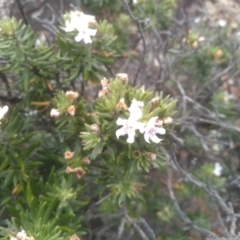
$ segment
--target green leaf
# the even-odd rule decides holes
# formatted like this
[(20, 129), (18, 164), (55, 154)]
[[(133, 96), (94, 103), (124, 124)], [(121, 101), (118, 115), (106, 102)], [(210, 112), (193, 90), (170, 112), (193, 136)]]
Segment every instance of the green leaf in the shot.
[(92, 152), (91, 157), (93, 160), (101, 153), (102, 153), (103, 148), (105, 144), (101, 142), (100, 143), (99, 142), (95, 148), (94, 148)]

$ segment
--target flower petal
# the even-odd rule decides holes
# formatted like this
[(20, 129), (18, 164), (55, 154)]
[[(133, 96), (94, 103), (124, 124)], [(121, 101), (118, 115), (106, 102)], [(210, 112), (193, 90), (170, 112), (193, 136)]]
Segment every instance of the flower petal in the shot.
[(147, 143), (151, 143), (149, 141), (149, 134), (145, 132), (144, 137), (144, 138)]
[(8, 112), (9, 108), (6, 104), (3, 108), (0, 108), (0, 119), (2, 119), (4, 115)]
[(83, 33), (81, 32), (80, 31), (76, 37), (75, 36), (75, 41), (78, 42), (80, 42), (84, 37)]
[(116, 122), (117, 125), (125, 125), (125, 124), (127, 120), (126, 119), (118, 118)]
[(162, 135), (166, 133), (166, 130), (163, 128), (158, 128), (156, 127), (155, 129), (157, 133), (162, 134)]
[(97, 32), (97, 29), (87, 29), (87, 35), (91, 36), (95, 36)]
[(136, 121), (133, 125), (135, 130), (137, 130), (138, 129), (142, 134), (145, 130), (145, 124), (144, 123), (138, 122)]
[(66, 21), (66, 27), (63, 29), (67, 32), (75, 31), (73, 30), (75, 29), (73, 24), (69, 21)]
[(138, 101), (134, 99), (133, 98), (131, 105), (128, 110), (129, 110), (130, 114), (130, 115), (129, 119), (136, 120), (140, 119), (142, 116), (142, 109), (141, 109), (144, 105), (144, 103), (140, 101)]
[(151, 141), (156, 142), (154, 143), (158, 143), (162, 141), (163, 139), (158, 138), (156, 135), (154, 135), (150, 137)]
[(130, 131), (128, 134), (127, 142), (131, 144), (132, 143), (134, 142), (135, 132), (136, 131)]
[(126, 134), (123, 127), (121, 128), (116, 131), (116, 136), (119, 140), (119, 137), (125, 135)]
[(155, 127), (156, 119), (157, 121), (158, 117), (153, 117), (151, 118), (150, 118), (147, 124), (147, 128), (154, 128)]
[(140, 101), (138, 101), (134, 98), (132, 101), (130, 108), (131, 107), (143, 107), (144, 106), (144, 102)]
[(129, 109), (128, 109), (130, 113), (129, 119), (137, 121), (138, 120), (141, 118), (142, 118), (142, 112), (141, 108), (137, 107), (131, 108), (130, 106)]
[(92, 41), (90, 35), (84, 34), (83, 41), (84, 39), (85, 44), (92, 43)]

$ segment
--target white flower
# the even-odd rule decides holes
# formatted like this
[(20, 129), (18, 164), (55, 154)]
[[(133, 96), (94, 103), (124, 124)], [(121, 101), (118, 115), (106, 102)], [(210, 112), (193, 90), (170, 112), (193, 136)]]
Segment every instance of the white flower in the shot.
[(71, 101), (71, 100), (75, 100), (79, 95), (79, 93), (77, 92), (71, 91), (67, 91), (65, 94), (66, 97)]
[(80, 12), (75, 12), (71, 11), (70, 14), (70, 20), (68, 20), (65, 22), (66, 26), (64, 29), (66, 32), (71, 32), (75, 30), (77, 25), (80, 21), (80, 16), (82, 15), (78, 13)]
[(213, 174), (217, 175), (215, 176), (220, 176), (222, 172), (222, 168), (223, 169), (221, 165), (219, 165), (221, 164), (217, 162), (216, 164), (215, 162), (215, 167), (213, 171)]
[(57, 109), (53, 109), (55, 108), (51, 109), (50, 114), (51, 117), (55, 117), (56, 118), (60, 116), (60, 111)]
[(194, 23), (198, 23), (202, 20), (200, 19), (202, 18), (198, 17), (194, 19)]
[(0, 106), (0, 121), (2, 119), (4, 115), (8, 112), (9, 108), (6, 104), (5, 106), (1, 108)]
[(144, 138), (147, 143), (151, 143), (149, 141), (149, 139), (154, 142), (157, 143), (158, 143), (163, 139), (158, 138), (156, 134), (165, 134), (166, 132), (166, 130), (165, 129), (161, 127), (157, 127), (155, 126), (156, 122), (156, 119), (157, 121), (158, 117), (152, 117), (148, 122), (145, 128), (144, 133)]
[(119, 140), (119, 137), (124, 135), (128, 135), (127, 142), (129, 143), (133, 143), (134, 141), (135, 135), (135, 131), (138, 130), (142, 133), (143, 133), (144, 129), (144, 124), (136, 121), (137, 120), (131, 119), (126, 119), (118, 118), (116, 122), (117, 126), (118, 125), (124, 126), (116, 131), (116, 136)]
[(97, 30), (95, 29), (91, 29), (87, 28), (85, 29), (81, 29), (78, 34), (75, 38), (76, 41), (79, 42), (82, 40), (86, 43), (84, 44), (92, 43), (92, 41), (91, 36), (95, 36), (97, 32)]
[(23, 230), (22, 231), (17, 233), (16, 237), (18, 238), (16, 239), (22, 240), (26, 240), (27, 238), (26, 232)]
[(138, 0), (133, 0), (133, 4), (137, 4), (138, 2)]
[(144, 103), (140, 101), (138, 101), (135, 99), (133, 99), (131, 105), (128, 109), (130, 113), (129, 119), (133, 120), (137, 120), (141, 118), (142, 116), (142, 108), (144, 105)]
[(33, 116), (37, 114), (39, 112), (36, 110), (32, 110), (34, 111), (29, 111), (28, 113), (24, 113), (24, 114), (26, 117), (31, 116)]
[(17, 240), (17, 238), (13, 236), (12, 237), (11, 235), (10, 240)]
[(221, 18), (218, 22), (218, 25), (221, 27), (225, 27), (227, 23), (226, 20), (222, 19)]
[(79, 31), (78, 32), (77, 36), (75, 38), (76, 41), (79, 42), (82, 40), (86, 43), (84, 44), (92, 43), (91, 36), (95, 36), (97, 32), (97, 30), (95, 29), (90, 29), (89, 27), (89, 23), (93, 22), (97, 22), (95, 21), (95, 17), (90, 15), (87, 15), (82, 12), (77, 11), (75, 12), (71, 11), (73, 12), (70, 12), (70, 22), (68, 19), (66, 22), (66, 27), (63, 29), (67, 32), (71, 32), (75, 30)]

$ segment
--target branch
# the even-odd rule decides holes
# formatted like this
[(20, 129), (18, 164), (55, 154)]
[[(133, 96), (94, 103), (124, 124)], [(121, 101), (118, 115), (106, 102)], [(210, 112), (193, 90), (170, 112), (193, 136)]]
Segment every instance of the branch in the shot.
[(27, 16), (24, 11), (23, 6), (21, 2), (21, 0), (15, 0), (18, 6), (20, 12), (22, 16), (24, 24), (27, 25), (29, 25), (29, 22)]
[(138, 76), (139, 73), (143, 65), (146, 53), (146, 43), (145, 39), (141, 25), (144, 21), (139, 20), (138, 18), (134, 16), (127, 2), (125, 1), (127, 0), (122, 0), (123, 3), (129, 15), (132, 19), (137, 25), (138, 30), (140, 34), (143, 44), (143, 55), (142, 57), (139, 65), (135, 76), (133, 81), (133, 85), (136, 85), (137, 80)]
[[(172, 187), (171, 178), (172, 180), (171, 169), (169, 166), (168, 171), (168, 179), (167, 184), (170, 197), (172, 201), (177, 212), (181, 219), (189, 225), (195, 230), (202, 234), (203, 235), (207, 237), (216, 237), (216, 235), (212, 232), (206, 229), (199, 227), (190, 219), (186, 216), (186, 215), (181, 209), (176, 198), (173, 190)], [(173, 149), (174, 151), (174, 148)]]

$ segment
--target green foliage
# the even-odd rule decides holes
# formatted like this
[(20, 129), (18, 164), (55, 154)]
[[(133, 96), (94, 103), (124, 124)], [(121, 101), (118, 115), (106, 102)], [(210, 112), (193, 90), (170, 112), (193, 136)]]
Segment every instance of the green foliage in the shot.
[[(170, 153), (168, 143), (180, 142), (177, 157), (179, 165), (183, 164), (186, 172), (208, 186), (218, 190), (220, 194), (226, 194), (229, 190), (224, 188), (230, 177), (238, 175), (238, 157), (232, 157), (229, 149), (237, 155), (239, 133), (236, 106), (238, 96), (236, 82), (230, 80), (238, 77), (239, 63), (239, 51), (231, 52), (232, 46), (237, 46), (232, 29), (227, 27), (209, 28), (206, 19), (195, 26), (189, 25), (186, 30), (184, 24), (173, 21), (178, 3), (176, 0), (143, 0), (133, 1), (101, 0), (76, 0), (87, 13), (96, 15), (96, 21), (88, 22), (87, 26), (91, 29), (95, 29), (96, 33), (87, 44), (84, 39), (78, 42), (74, 39), (79, 33), (83, 35), (87, 32), (81, 24), (69, 31), (66, 30), (67, 22), (71, 21), (71, 12), (62, 16), (53, 41), (44, 41), (39, 44), (39, 33), (15, 18), (4, 18), (0, 20), (0, 95), (1, 103), (9, 107), (8, 113), (1, 119), (0, 146), (0, 239), (6, 240), (23, 230), (35, 240), (77, 240), (87, 234), (87, 238), (92, 238), (88, 228), (93, 228), (93, 238), (106, 239), (94, 231), (112, 221), (111, 216), (117, 217), (109, 226), (119, 240), (121, 231), (127, 231), (131, 228), (138, 232), (136, 226), (147, 228), (147, 238), (151, 239), (151, 226), (156, 232), (156, 239), (191, 239), (193, 234), (190, 230), (182, 231), (184, 223), (180, 222), (174, 205), (169, 198), (168, 169), (174, 156)], [(174, 173), (170, 181), (180, 207), (192, 223), (207, 229), (211, 229), (211, 222), (216, 220), (215, 215), (206, 211), (213, 208), (212, 201), (204, 202), (208, 198), (204, 188), (196, 188), (196, 184), (174, 168)], [(140, 61), (139, 80), (146, 76), (145, 84), (149, 87), (132, 86), (126, 74), (115, 74), (116, 69), (120, 69), (124, 60), (131, 77)], [(211, 160), (223, 162), (224, 170), (220, 176), (214, 175), (214, 164)], [(179, 124), (173, 133), (172, 119), (178, 112)], [(150, 220), (150, 228), (141, 222), (144, 216)], [(147, 88), (161, 89), (161, 93)], [(193, 159), (199, 160), (195, 166)], [(123, 234), (121, 239), (128, 238)]]
[(175, 0), (160, 0), (156, 1), (152, 0), (139, 0), (138, 3), (135, 8), (136, 15), (141, 19), (145, 18), (146, 16), (150, 18), (152, 24), (159, 29), (166, 29), (170, 25), (176, 7), (177, 1)]
[[(0, 21), (0, 61), (0, 73), (16, 78), (15, 83), (8, 86), (12, 98), (17, 100), (13, 108), (9, 113), (7, 122), (3, 120), (2, 126), (4, 130), (1, 136), (0, 178), (1, 186), (1, 213), (12, 221), (2, 222), (1, 239), (6, 239), (17, 234), (20, 230), (25, 230), (27, 235), (37, 240), (50, 239), (66, 239), (74, 234), (83, 235), (84, 231), (82, 225), (86, 219), (82, 216), (84, 207), (89, 204), (92, 194), (84, 193), (94, 181), (96, 193), (106, 194), (110, 192), (110, 201), (115, 209), (124, 202), (130, 207), (133, 200), (144, 201), (141, 192), (146, 183), (146, 176), (152, 168), (159, 168), (164, 158), (157, 148), (158, 144), (146, 143), (143, 135), (137, 130), (135, 142), (131, 144), (126, 143), (125, 136), (116, 139), (116, 131), (120, 128), (116, 123), (118, 118), (130, 118), (127, 109), (135, 99), (145, 106), (139, 110), (143, 113), (141, 120), (144, 127), (153, 116), (162, 120), (161, 127), (165, 118), (173, 116), (176, 102), (167, 97), (144, 88), (132, 87), (121, 74), (107, 84), (100, 92), (99, 97), (91, 103), (77, 92), (58, 90), (60, 85), (67, 87), (70, 82), (74, 84), (77, 79), (81, 79), (83, 88), (90, 82), (95, 83), (99, 82), (103, 75), (107, 76), (107, 66), (112, 65), (116, 59), (123, 55), (122, 51), (126, 46), (126, 39), (131, 31), (131, 26), (122, 29), (123, 24), (130, 24), (130, 18), (124, 14), (119, 14), (119, 20), (112, 24), (105, 20), (100, 20), (92, 26), (97, 29), (97, 34), (92, 39), (92, 43), (86, 45), (83, 40), (77, 43), (74, 39), (78, 31), (74, 30), (66, 34), (64, 30), (66, 21), (71, 21), (70, 14), (66, 14), (56, 36), (56, 42), (52, 45), (44, 44), (38, 45), (38, 34), (34, 33), (31, 27), (12, 19), (5, 18)], [(50, 106), (56, 107), (54, 114), (50, 110), (51, 119), (49, 115)], [(103, 6), (109, 2), (94, 2)], [(121, 99), (125, 100), (125, 105), (121, 106)], [(116, 35), (122, 34), (122, 39)]]

